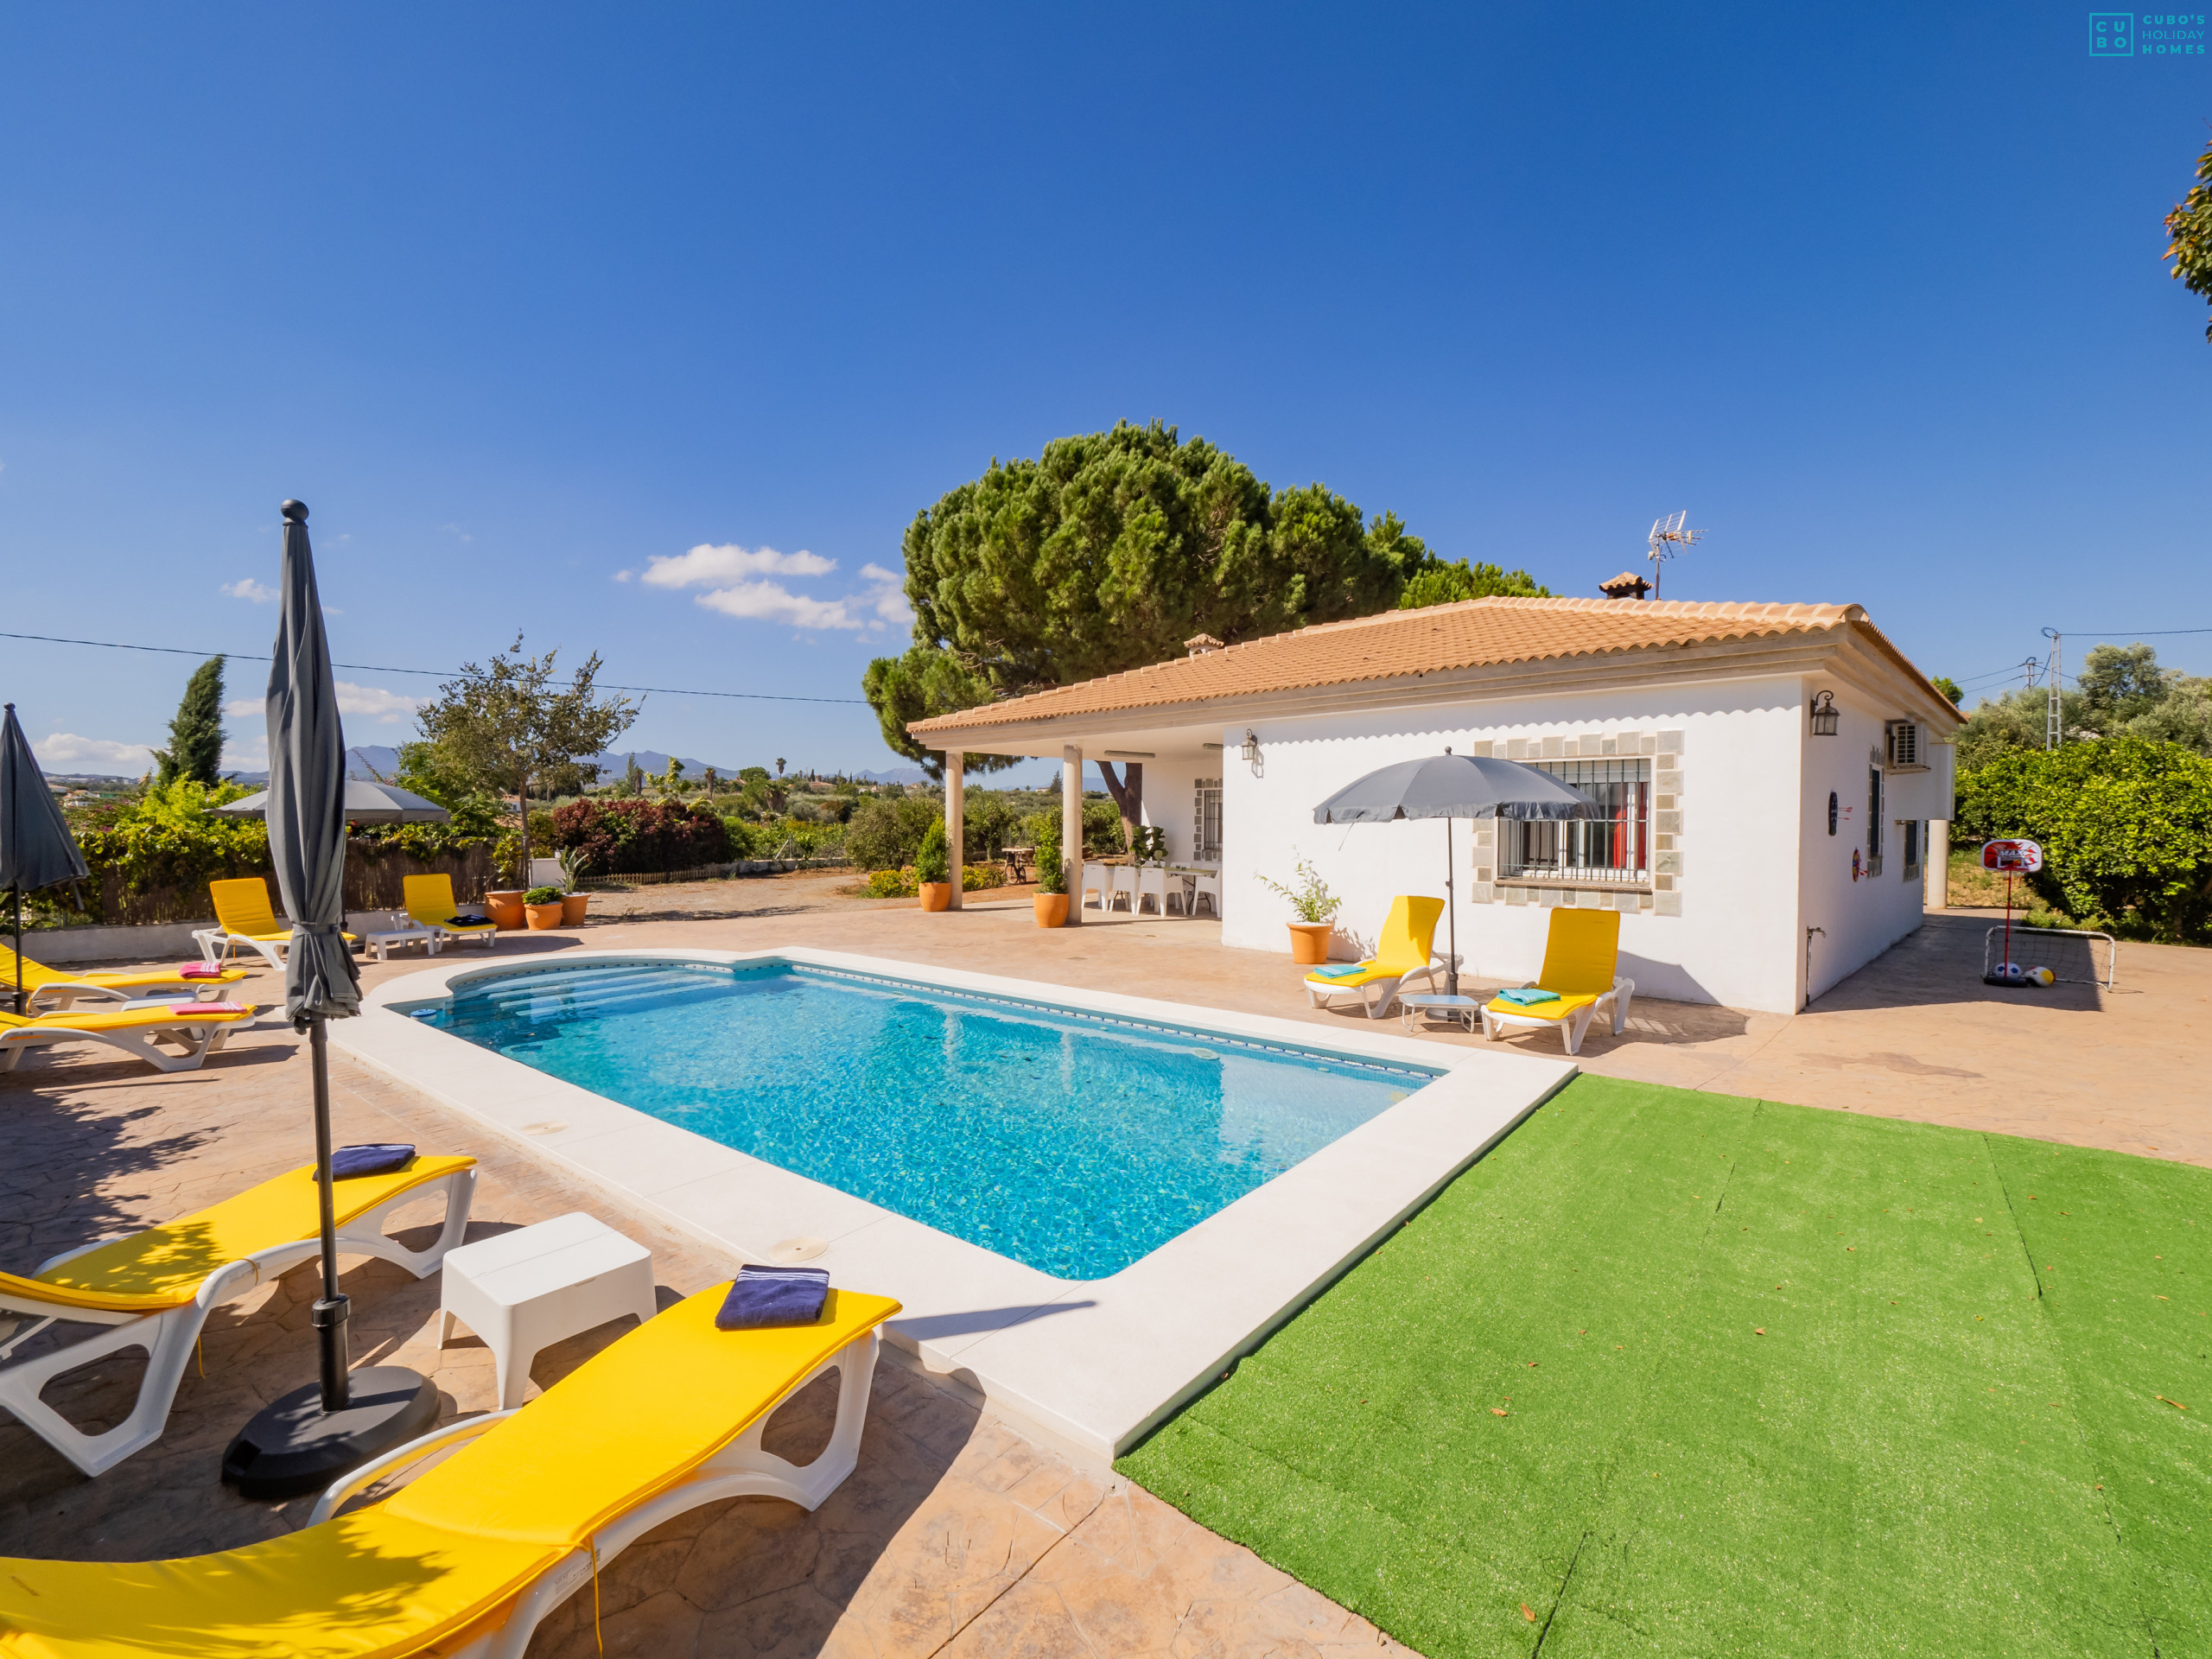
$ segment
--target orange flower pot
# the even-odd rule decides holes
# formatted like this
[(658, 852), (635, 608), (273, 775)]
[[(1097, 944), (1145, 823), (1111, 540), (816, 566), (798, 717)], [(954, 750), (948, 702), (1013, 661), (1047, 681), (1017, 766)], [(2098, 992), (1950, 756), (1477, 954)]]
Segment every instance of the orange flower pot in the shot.
[(501, 931), (518, 931), (525, 926), (522, 890), (487, 892), (483, 900), (486, 916)]
[(1065, 893), (1037, 893), (1033, 895), (1033, 905), (1036, 925), (1040, 928), (1058, 928), (1065, 925), (1068, 912), (1069, 898)]
[(1316, 923), (1291, 923), (1287, 925), (1291, 934), (1291, 957), (1294, 963), (1302, 965), (1317, 965), (1326, 962), (1329, 945), (1334, 930), (1332, 922)]
[(561, 926), (564, 914), (564, 904), (558, 899), (549, 903), (524, 906), (528, 928), (533, 931), (543, 931)]
[(953, 888), (950, 881), (920, 883), (918, 888), (920, 907), (925, 912), (943, 912), (949, 908)]
[(565, 895), (562, 901), (563, 925), (579, 926), (585, 921), (590, 894), (583, 893), (575, 893)]

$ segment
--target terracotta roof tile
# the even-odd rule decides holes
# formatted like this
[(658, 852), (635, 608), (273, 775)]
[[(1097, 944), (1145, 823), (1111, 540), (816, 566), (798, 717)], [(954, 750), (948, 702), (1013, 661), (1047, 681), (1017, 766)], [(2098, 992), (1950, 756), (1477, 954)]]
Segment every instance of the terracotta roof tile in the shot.
[(1522, 662), (1834, 630), (1866, 618), (1856, 606), (1493, 597), (1323, 624), (911, 724), (914, 734), (1181, 703)]

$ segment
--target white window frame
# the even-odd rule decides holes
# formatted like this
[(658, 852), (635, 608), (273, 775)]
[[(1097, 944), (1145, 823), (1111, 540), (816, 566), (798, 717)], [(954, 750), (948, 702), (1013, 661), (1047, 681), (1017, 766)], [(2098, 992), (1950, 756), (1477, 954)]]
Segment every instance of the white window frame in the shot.
[(1196, 862), (1218, 862), (1222, 856), (1223, 822), (1222, 779), (1198, 779), (1194, 785), (1192, 857)]

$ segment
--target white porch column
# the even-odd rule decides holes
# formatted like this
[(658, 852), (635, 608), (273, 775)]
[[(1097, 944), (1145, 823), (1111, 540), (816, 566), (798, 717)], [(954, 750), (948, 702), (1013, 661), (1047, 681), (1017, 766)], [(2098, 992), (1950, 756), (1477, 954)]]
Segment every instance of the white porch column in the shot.
[(964, 752), (957, 749), (944, 752), (945, 824), (948, 842), (951, 887), (948, 908), (963, 909), (964, 885)]
[(1083, 835), (1083, 753), (1080, 746), (1068, 745), (1063, 750), (1062, 809), (1063, 819), (1061, 855), (1066, 874), (1065, 884), (1069, 899), (1067, 925), (1082, 925)]

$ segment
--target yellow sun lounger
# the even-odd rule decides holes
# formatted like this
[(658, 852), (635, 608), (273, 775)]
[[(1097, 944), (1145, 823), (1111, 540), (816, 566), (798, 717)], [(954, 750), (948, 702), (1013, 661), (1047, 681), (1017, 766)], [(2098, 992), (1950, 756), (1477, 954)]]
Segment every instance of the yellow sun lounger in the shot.
[[(73, 1042), (100, 1042), (118, 1048), (167, 1072), (196, 1069), (208, 1053), (222, 1048), (231, 1031), (253, 1024), (259, 1006), (158, 1000), (153, 1007), (130, 1001), (112, 1008), (35, 1014), (22, 1016), (0, 1012), (0, 1073), (14, 1070), (23, 1053), (32, 1047)], [(179, 1045), (181, 1053), (158, 1046), (165, 1041)]]
[[(636, 1539), (676, 1514), (735, 1496), (766, 1494), (816, 1509), (855, 1467), (882, 1323), (899, 1309), (892, 1300), (832, 1290), (822, 1319), (808, 1326), (727, 1332), (714, 1327), (727, 1283), (688, 1298), (613, 1343), (528, 1405), (444, 1427), (350, 1475), (326, 1492), (306, 1528), (258, 1543), (200, 1557), (136, 1564), (0, 1559), (6, 1613), (0, 1643), (5, 1659), (140, 1659), (187, 1653), (201, 1659), (395, 1659), (435, 1651), (455, 1659), (514, 1659), (541, 1620)], [(842, 1372), (836, 1426), (827, 1449), (802, 1468), (763, 1450), (760, 1429), (775, 1407), (831, 1367)], [(460, 1441), (469, 1442), (390, 1497), (331, 1520), (330, 1512), (370, 1484)]]
[(493, 922), (470, 923), (455, 920), (456, 907), (449, 874), (432, 874), (404, 877), (404, 898), (408, 914), (416, 924), (430, 930), (434, 935), (458, 939), (480, 938), (489, 949), (499, 932)]
[[(73, 1345), (0, 1368), (0, 1404), (89, 1476), (96, 1476), (158, 1438), (202, 1325), (213, 1307), (276, 1276), (319, 1252), (318, 1188), (311, 1165), (270, 1179), (213, 1206), (155, 1228), (85, 1246), (50, 1259), (28, 1276), (0, 1273), (0, 1359), (54, 1322), (106, 1327)], [(477, 1171), (472, 1157), (417, 1155), (404, 1170), (334, 1183), (338, 1248), (342, 1253), (374, 1255), (422, 1277), (435, 1268), (465, 1234)], [(136, 1405), (124, 1421), (103, 1433), (87, 1433), (73, 1427), (39, 1397), (51, 1379), (113, 1351), (142, 1347), (149, 1356)], [(384, 1235), (389, 1212), (442, 1191), (447, 1202), (443, 1227), (428, 1249), (412, 1251)], [(1, 1594), (0, 1643), (14, 1598)]]
[(121, 1001), (174, 989), (182, 998), (248, 977), (245, 969), (226, 969), (213, 978), (186, 978), (173, 969), (131, 973), (94, 972), (77, 976), (53, 969), (27, 957), (19, 960), (7, 946), (0, 944), (0, 1008), (10, 1006), (6, 1000), (16, 986), (18, 967), (32, 1010), (67, 1010), (79, 1001)]
[[(210, 889), (218, 919), (216, 928), (195, 931), (193, 937), (200, 946), (204, 960), (211, 964), (226, 963), (233, 947), (243, 944), (260, 953), (272, 967), (281, 971), (292, 931), (289, 924), (280, 923), (273, 914), (266, 878), (253, 877), (210, 881)], [(345, 932), (341, 937), (349, 944), (356, 942), (356, 936)]]
[(1370, 1019), (1385, 1015), (1407, 982), (1416, 978), (1433, 982), (1433, 944), (1435, 927), (1443, 909), (1443, 900), (1433, 897), (1399, 895), (1394, 900), (1377, 944), (1376, 956), (1357, 965), (1357, 972), (1332, 976), (1316, 973), (1304, 981), (1315, 1007), (1325, 1007), (1333, 995), (1357, 994), (1363, 1002)]
[(1539, 978), (1525, 986), (1560, 993), (1554, 1000), (1526, 1005), (1496, 997), (1481, 1010), (1485, 1038), (1497, 1041), (1510, 1028), (1558, 1028), (1569, 1056), (1577, 1054), (1592, 1019), (1601, 1011), (1611, 1012), (1615, 1037), (1624, 1031), (1635, 989), (1633, 980), (1617, 976), (1619, 912), (1558, 908), (1551, 911), (1544, 963)]

